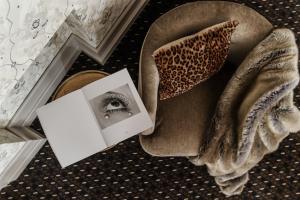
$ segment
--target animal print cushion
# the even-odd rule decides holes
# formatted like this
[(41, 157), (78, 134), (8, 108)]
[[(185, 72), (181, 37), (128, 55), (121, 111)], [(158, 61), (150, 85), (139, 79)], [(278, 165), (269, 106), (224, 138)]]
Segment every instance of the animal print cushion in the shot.
[(183, 93), (191, 89), (196, 85), (206, 80), (220, 70), (226, 59), (228, 54), (231, 37), (239, 22), (235, 21), (227, 21), (207, 28), (195, 34), (188, 36), (182, 38), (167, 44), (154, 51), (153, 55), (159, 74), (160, 79), (159, 92), (160, 100), (168, 99)]

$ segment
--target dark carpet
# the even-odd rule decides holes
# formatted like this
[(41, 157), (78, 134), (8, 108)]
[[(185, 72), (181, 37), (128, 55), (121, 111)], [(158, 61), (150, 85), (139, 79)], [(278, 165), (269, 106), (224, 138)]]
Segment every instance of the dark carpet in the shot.
[[(109, 150), (92, 156), (65, 169), (61, 168), (48, 144), (44, 146), (20, 177), (0, 192), (0, 199), (89, 199), (93, 200), (102, 199), (214, 199), (225, 199), (214, 182), (213, 178), (208, 175), (206, 168), (193, 166), (186, 158), (165, 158), (153, 157), (145, 153), (141, 148), (138, 141), (138, 137), (134, 137), (121, 143)], [(250, 172), (250, 180), (247, 184), (242, 195), (231, 197), (226, 199), (300, 199), (300, 134), (292, 134), (281, 143), (280, 147), (276, 152), (269, 155), (254, 168)], [(137, 85), (139, 52), (146, 33), (151, 23), (161, 15), (171, 9), (188, 1), (180, 0), (173, 0), (163, 1), (151, 0), (125, 36), (106, 64), (102, 66), (84, 54), (80, 55), (69, 72), (67, 77), (80, 71), (91, 69), (101, 70), (111, 73), (127, 67), (133, 79)], [(249, 1), (243, 0), (235, 0), (253, 8), (266, 17), (277, 27), (287, 27), (294, 31), (299, 47), (300, 25), (300, 0), (284, 0), (280, 1), (262, 0)], [(295, 94), (295, 100), (298, 106), (300, 105), (300, 92), (298, 87)], [(38, 131), (42, 131), (37, 120), (32, 126)]]

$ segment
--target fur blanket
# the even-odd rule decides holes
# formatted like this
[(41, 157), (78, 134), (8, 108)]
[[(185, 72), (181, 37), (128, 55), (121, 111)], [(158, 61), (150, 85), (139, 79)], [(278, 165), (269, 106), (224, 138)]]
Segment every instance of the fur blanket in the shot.
[(293, 103), (293, 89), (298, 85), (299, 77), (297, 64), (298, 60), (298, 51), (293, 33), (287, 29), (278, 29), (273, 31), (270, 35), (256, 46), (248, 55), (238, 68), (226, 87), (218, 103), (213, 120), (206, 136), (206, 140), (202, 146), (199, 156), (190, 158), (193, 163), (197, 165), (206, 165), (210, 174), (215, 177), (215, 181), (220, 187), (223, 193), (230, 196), (241, 193), (245, 184), (248, 180), (248, 171), (252, 168), (262, 159), (265, 154), (275, 151), (278, 147), (279, 143), (291, 132), (296, 132), (300, 130), (300, 113)]

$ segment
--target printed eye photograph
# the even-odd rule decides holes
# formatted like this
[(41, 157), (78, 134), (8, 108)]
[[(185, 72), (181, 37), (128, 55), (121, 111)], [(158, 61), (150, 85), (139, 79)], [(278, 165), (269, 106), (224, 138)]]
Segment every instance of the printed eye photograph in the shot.
[(140, 111), (132, 93), (128, 84), (127, 84), (110, 91), (109, 91), (94, 98), (90, 100), (91, 107), (94, 112), (99, 124), (102, 130), (114, 124), (129, 118), (139, 113)]

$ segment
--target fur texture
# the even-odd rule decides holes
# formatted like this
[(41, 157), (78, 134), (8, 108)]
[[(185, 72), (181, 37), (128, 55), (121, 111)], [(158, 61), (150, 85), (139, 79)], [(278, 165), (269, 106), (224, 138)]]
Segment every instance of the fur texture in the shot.
[(220, 98), (210, 127), (207, 132), (206, 136), (198, 157), (190, 158), (193, 163), (197, 165), (206, 165), (211, 175), (215, 177), (215, 181), (220, 187), (223, 193), (229, 196), (241, 193), (248, 180), (248, 171), (252, 168), (262, 159), (265, 154), (275, 151), (278, 147), (279, 143), (291, 132), (296, 132), (300, 130), (300, 113), (293, 103), (293, 89), (298, 85), (299, 77), (297, 64), (298, 58), (298, 51), (293, 33), (287, 29), (278, 29), (273, 31), (270, 35), (255, 47), (248, 55), (239, 67), (229, 82)]

